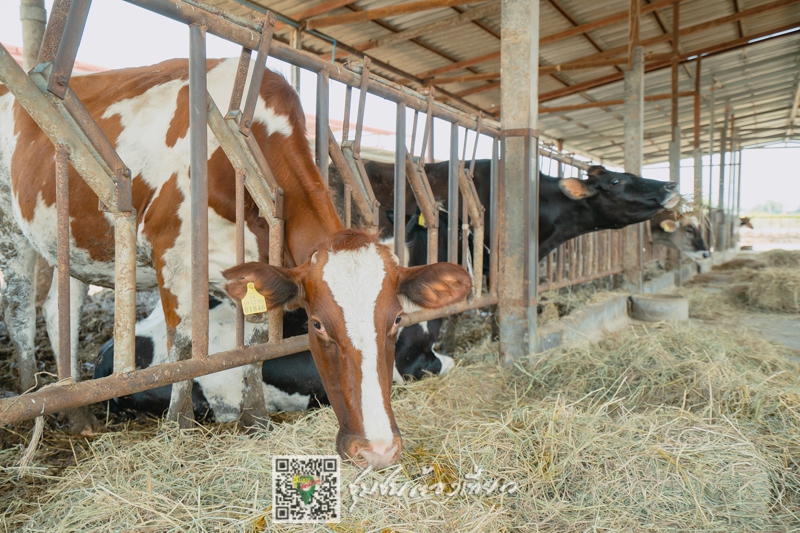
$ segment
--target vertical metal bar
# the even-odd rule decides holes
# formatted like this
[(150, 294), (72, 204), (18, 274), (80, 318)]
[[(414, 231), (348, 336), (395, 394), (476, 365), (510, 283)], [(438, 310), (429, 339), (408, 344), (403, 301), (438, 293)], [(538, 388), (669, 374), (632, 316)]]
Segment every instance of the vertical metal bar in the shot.
[(419, 111), (415, 110), (414, 113), (412, 125), (412, 131), (409, 152), (413, 163), (413, 157), (414, 155), (416, 138), (418, 121), (419, 115)]
[(553, 263), (555, 252), (547, 253), (546, 260), (546, 278), (549, 284), (554, 281), (553, 274), (554, 270), (553, 267)]
[(703, 171), (702, 167), (701, 138), (701, 96), (700, 92), (702, 71), (701, 70), (701, 59), (698, 55), (696, 62), (695, 84), (694, 99), (694, 140), (693, 145), (694, 151), (693, 155), (694, 161), (693, 210), (699, 222), (701, 229), (705, 226), (702, 215), (703, 194), (702, 187), (702, 181)]
[(534, 131), (530, 130), (523, 138), (525, 142), (524, 150), (525, 162), (523, 174), (524, 186), (524, 205), (522, 221), (523, 227), (523, 241), (526, 251), (524, 259), (524, 305), (526, 312), (526, 321), (527, 353), (532, 354), (538, 351), (537, 321), (538, 309), (538, 266), (539, 262), (538, 251), (539, 175), (538, 139), (533, 135)]
[(447, 208), (449, 217), (448, 236), (447, 240), (448, 244), (448, 262), (454, 263), (458, 263), (458, 231), (459, 221), (458, 198), (459, 194), (458, 181), (459, 164), (458, 145), (458, 126), (452, 122), (450, 134), (450, 157), (448, 171), (448, 201)]
[(395, 252), (401, 265), (405, 265), (405, 217), (406, 197), (406, 148), (405, 140), (406, 120), (406, 106), (402, 103), (396, 103), (396, 128), (395, 133), (396, 137), (395, 154), (394, 179), (394, 242)]
[(352, 96), (352, 88), (350, 85), (346, 85), (345, 102), (343, 118), (342, 137), (342, 145), (348, 140), (351, 108)]
[(369, 57), (365, 57), (363, 61), (360, 84), (359, 104), (357, 118), (355, 139), (354, 140), (353, 151), (356, 155), (360, 154), (361, 139), (362, 135), (365, 106), (369, 81), (369, 68), (371, 61)]
[[(644, 61), (643, 48), (635, 45), (632, 56), (632, 67), (625, 75), (625, 105), (624, 128), (625, 132), (624, 145), (625, 158), (624, 167), (625, 171), (640, 176), (643, 158), (643, 124), (644, 102)], [(624, 249), (622, 255), (626, 282), (635, 283), (639, 292), (643, 291), (643, 267), (644, 261), (643, 254), (644, 236), (642, 223), (625, 230), (625, 237), (622, 245)], [(631, 0), (631, 11), (634, 11), (633, 4), (635, 0)], [(629, 21), (632, 26), (635, 21)], [(638, 40), (638, 33), (634, 37)]]
[(737, 193), (735, 218), (734, 222), (736, 225), (741, 212), (741, 195), (742, 173), (742, 168), (743, 152), (741, 143), (740, 141), (739, 148), (739, 162), (737, 182)]
[(500, 169), (499, 164), (500, 140), (496, 139), (492, 139), (492, 154), (490, 168), (490, 210), (489, 223), (490, 227), (489, 276), (489, 292), (493, 295), (497, 295), (497, 280), (499, 263), (498, 262), (498, 248), (499, 232), (498, 217), (503, 216), (498, 211), (498, 186)]
[(329, 143), (328, 139), (329, 129), (329, 74), (327, 70), (322, 70), (317, 75), (316, 121), (315, 124), (316, 133), (315, 142), (315, 154), (317, 165), (326, 186), (328, 185), (329, 153)]
[(709, 146), (708, 150), (709, 162), (708, 202), (709, 209), (711, 209), (713, 204), (713, 172), (714, 166), (713, 161), (713, 157), (715, 149), (714, 144), (715, 122), (715, 87), (710, 87), (710, 94), (709, 111), (710, 115), (709, 128)]
[[(301, 71), (300, 66), (292, 65), (290, 69), (290, 83), (298, 94), (300, 93), (301, 85)], [(290, 28), (289, 43), (292, 48), (300, 50), (302, 49), (302, 31), (298, 28), (294, 28)]]
[(232, 91), (228, 112), (240, 109), (241, 103), (251, 59), (251, 50), (246, 48), (242, 48)]
[(462, 249), (461, 258), (461, 263), (464, 268), (468, 268), (469, 247), (468, 243), (470, 228), (469, 220), (468, 199), (465, 194), (460, 197), (462, 201), (461, 218), (460, 216), (461, 224), (461, 245)]
[[(557, 248), (557, 263), (556, 280), (560, 282), (564, 279), (565, 255), (565, 245), (563, 244)], [(561, 167), (562, 173), (563, 171), (563, 167)]]
[(57, 303), (58, 313), (58, 369), (59, 381), (71, 377), (71, 370), (70, 359), (71, 355), (70, 292), (70, 240), (68, 160), (69, 152), (69, 146), (58, 144), (56, 148), (55, 160), (56, 182), (56, 201), (58, 226), (57, 237), (58, 295)]
[(208, 355), (208, 199), (207, 109), (206, 56), (205, 28), (198, 25), (190, 25), (189, 96), (190, 120), (190, 173), (191, 222), (192, 290), (192, 357), (202, 359)]
[[(115, 271), (114, 368), (115, 373), (132, 372), (135, 368), (135, 338), (136, 304), (136, 213), (133, 209), (129, 213), (121, 212), (115, 213)], [(206, 295), (205, 302), (209, 301)]]
[(69, 13), (66, 22), (48, 83), (48, 91), (63, 99), (68, 88), (75, 60), (91, 5), (91, 0), (72, 0)]
[[(245, 213), (244, 197), (245, 193), (245, 181), (246, 171), (238, 167), (235, 172), (235, 200), (236, 222), (236, 265), (244, 263), (245, 257), (244, 235), (245, 223), (244, 217)], [(237, 348), (244, 348), (244, 317), (241, 300), (235, 298), (236, 304), (236, 344)]]
[[(269, 231), (269, 264), (273, 266), (283, 266), (284, 241), (285, 237), (285, 223), (283, 219), (278, 219), (275, 224), (271, 225)], [(269, 342), (276, 342), (282, 340), (283, 336), (283, 310), (280, 306), (268, 310), (269, 338)]]
[(249, 136), (256, 104), (260, 91), (264, 73), (266, 68), (266, 63), (273, 34), (276, 20), (274, 14), (268, 11), (265, 15), (262, 30), (252, 77), (246, 98), (239, 127), (239, 131), (244, 134)]
[(426, 161), (426, 155), (428, 152), (428, 144), (431, 143), (430, 151), (432, 156), (432, 134), (433, 122), (432, 109), (435, 97), (435, 88), (431, 86), (428, 93), (426, 116), (426, 122), (423, 136), (421, 153), (418, 162), (418, 168), (423, 168)]

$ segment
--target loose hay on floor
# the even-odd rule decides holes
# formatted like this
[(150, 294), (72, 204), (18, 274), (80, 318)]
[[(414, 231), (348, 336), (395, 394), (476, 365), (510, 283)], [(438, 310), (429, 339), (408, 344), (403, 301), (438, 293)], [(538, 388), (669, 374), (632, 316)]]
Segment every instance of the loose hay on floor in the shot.
[[(343, 465), (343, 522), (316, 529), (330, 531), (556, 531), (786, 531), (800, 528), (798, 460), (800, 448), (800, 369), (783, 358), (782, 349), (734, 328), (715, 330), (703, 324), (629, 329), (592, 346), (548, 352), (536, 362), (505, 370), (485, 361), (459, 366), (451, 374), (396, 387), (393, 404), (406, 447), (398, 471), (370, 472), (362, 481), (366, 488), (391, 480), (423, 484), (464, 482), (480, 468), (482, 481), (519, 484), (515, 493), (467, 494), (399, 498), (381, 494), (361, 495), (360, 485), (352, 487), (358, 501), (354, 508), (350, 486), (361, 471), (349, 465)], [(54, 474), (34, 460), (32, 475), (48, 481), (47, 489), (33, 500), (15, 505), (14, 515), (2, 518), (7, 531), (308, 531), (310, 526), (278, 526), (269, 521), (272, 454), (331, 454), (337, 425), (331, 409), (321, 409), (252, 436), (227, 428), (199, 428), (185, 433), (163, 425), (156, 431), (107, 434), (90, 442), (75, 466)], [(12, 482), (13, 468), (0, 469), (1, 482)], [(10, 465), (17, 450), (4, 451), (1, 465)], [(496, 346), (486, 341), (477, 352)]]

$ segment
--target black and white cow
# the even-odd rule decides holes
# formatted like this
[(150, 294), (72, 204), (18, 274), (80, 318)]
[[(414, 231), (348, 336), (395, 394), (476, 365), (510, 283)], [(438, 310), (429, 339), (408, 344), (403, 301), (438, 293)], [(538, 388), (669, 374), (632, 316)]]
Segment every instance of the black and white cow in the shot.
[[(267, 412), (298, 411), (330, 404), (310, 351), (305, 351), (262, 362), (263, 391)], [(193, 408), (197, 419), (212, 418), (218, 422), (231, 422), (237, 420), (241, 414), (244, 367), (239, 367), (196, 378), (193, 385)], [(428, 374), (444, 374), (454, 367), (453, 358), (435, 353), (432, 340), (428, 343), (428, 326), (416, 324), (402, 329), (412, 331), (402, 339), (398, 338), (395, 358), (394, 381), (401, 382), (405, 379), (419, 379)], [(136, 324), (136, 368), (143, 368), (166, 362), (166, 326), (161, 305), (157, 305), (148, 318)], [(209, 296), (209, 355), (235, 348), (235, 310), (229, 303)], [(161, 415), (169, 408), (171, 385), (162, 387), (114, 399), (110, 404), (114, 410), (121, 408)], [(307, 334), (308, 330), (306, 312), (301, 308), (284, 314), (284, 337)], [(113, 374), (114, 343), (112, 338), (101, 349), (95, 363), (94, 379)], [(254, 343), (266, 336), (265, 324), (245, 322), (245, 338)]]

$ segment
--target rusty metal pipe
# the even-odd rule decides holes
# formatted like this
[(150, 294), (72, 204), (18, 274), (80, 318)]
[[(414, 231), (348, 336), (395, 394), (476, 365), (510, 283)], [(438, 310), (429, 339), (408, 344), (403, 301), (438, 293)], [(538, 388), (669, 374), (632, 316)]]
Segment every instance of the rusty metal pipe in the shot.
[[(245, 205), (244, 201), (245, 189), (245, 179), (246, 171), (238, 167), (235, 171), (235, 195), (236, 239), (236, 265), (244, 263), (245, 255), (244, 237), (245, 223)], [(236, 305), (236, 344), (237, 348), (244, 348), (244, 317), (241, 300), (235, 299)]]
[(450, 133), (450, 157), (448, 171), (448, 202), (447, 206), (448, 214), (448, 262), (458, 264), (458, 234), (459, 218), (458, 203), (459, 187), (458, 185), (460, 168), (458, 153), (458, 125), (452, 122)]
[(229, 105), (228, 114), (232, 111), (240, 109), (240, 108), (250, 64), (252, 52), (249, 48), (243, 47), (240, 56)]
[(490, 256), (489, 279), (489, 291), (493, 296), (498, 294), (497, 280), (499, 269), (498, 250), (499, 252), (499, 235), (500, 229), (498, 224), (502, 220), (503, 214), (498, 213), (498, 197), (503, 193), (498, 190), (500, 169), (499, 164), (500, 141), (493, 138), (492, 145), (492, 153), (490, 169), (490, 204), (491, 208), (490, 213)]
[[(285, 227), (285, 223), (283, 219), (278, 219), (275, 223), (270, 225), (269, 234), (269, 264), (273, 266), (283, 266), (283, 262)], [(269, 330), (269, 341), (272, 343), (279, 341), (283, 338), (283, 311), (282, 306), (268, 310)]]
[(69, 147), (60, 143), (55, 149), (56, 197), (58, 230), (57, 235), (58, 297), (57, 301), (58, 315), (58, 369), (59, 381), (71, 377), (70, 359), (71, 355), (70, 300), (70, 238), (68, 161)]
[(354, 175), (352, 168), (347, 159), (342, 149), (336, 141), (332, 131), (328, 131), (328, 149), (331, 160), (338, 171), (345, 185), (346, 194), (349, 192), (359, 214), (367, 226), (376, 224), (378, 220), (373, 220), (373, 208), (366, 190), (360, 186), (359, 182)]
[(56, 54), (64, 31), (64, 27), (70, 10), (72, 0), (55, 0), (51, 9), (42, 43), (40, 47), (37, 62), (40, 64), (55, 61)]
[(362, 134), (366, 100), (367, 93), (369, 89), (369, 75), (370, 59), (365, 56), (363, 64), (359, 87), (360, 88), (359, 99), (359, 103), (356, 126), (356, 130), (353, 147), (354, 154), (359, 157), (360, 153), (361, 140)]
[(342, 144), (348, 140), (349, 132), (350, 117), (352, 97), (352, 87), (348, 85), (345, 92), (345, 101), (343, 117), (342, 136)]
[(135, 370), (135, 333), (136, 311), (136, 213), (133, 209), (130, 213), (118, 213), (114, 214), (115, 222), (115, 297), (114, 320), (114, 373), (125, 373)]
[(205, 28), (195, 24), (190, 26), (189, 95), (190, 121), (190, 167), (191, 233), (192, 321), (192, 358), (204, 359), (208, 354), (209, 273), (208, 268), (208, 193), (207, 112), (208, 102), (206, 76), (206, 55)]
[(260, 91), (266, 66), (266, 62), (269, 52), (273, 34), (275, 22), (275, 17), (273, 13), (268, 11), (265, 15), (262, 26), (260, 38), (253, 72), (242, 112), (242, 118), (239, 124), (239, 131), (245, 135), (249, 136), (256, 104)]
[(91, 4), (91, 0), (72, 0), (69, 13), (66, 20), (56, 54), (47, 88), (50, 92), (62, 99), (64, 98), (68, 87), (77, 53), (83, 33)]

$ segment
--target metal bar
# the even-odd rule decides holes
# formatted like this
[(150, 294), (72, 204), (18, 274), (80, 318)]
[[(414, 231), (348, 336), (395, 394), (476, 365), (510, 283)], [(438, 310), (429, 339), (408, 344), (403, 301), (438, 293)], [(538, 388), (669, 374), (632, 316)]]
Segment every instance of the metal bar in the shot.
[(70, 239), (68, 159), (69, 147), (63, 144), (55, 145), (56, 202), (58, 227), (57, 236), (58, 296), (57, 302), (58, 314), (58, 375), (60, 380), (71, 377), (70, 359), (71, 355), (70, 300)]
[(450, 140), (450, 152), (448, 186), (448, 201), (447, 205), (448, 217), (448, 262), (454, 263), (458, 263), (458, 228), (459, 224), (458, 197), (459, 192), (458, 181), (459, 166), (458, 147), (458, 125), (451, 123)]
[(429, 140), (432, 140), (432, 132), (433, 120), (432, 109), (435, 98), (435, 88), (430, 86), (428, 93), (426, 111), (426, 122), (423, 135), (422, 148), (418, 163), (418, 168), (424, 168)]
[(329, 77), (326, 70), (322, 70), (317, 75), (317, 96), (316, 100), (315, 139), (315, 154), (317, 165), (325, 185), (328, 186), (329, 152), (329, 96)]
[(419, 111), (414, 111), (412, 126), (412, 130), (409, 152), (413, 161), (413, 157), (415, 149), (415, 145), (419, 115)]
[(410, 153), (406, 153), (405, 164), (405, 170), (410, 186), (419, 206), (425, 221), (425, 227), (429, 229), (435, 227), (434, 224), (437, 210), (436, 201), (432, 193), (430, 193), (430, 186), (423, 168), (420, 173), (414, 164)]
[(395, 132), (396, 140), (395, 151), (394, 184), (394, 251), (401, 265), (405, 264), (405, 214), (406, 202), (406, 168), (407, 151), (405, 142), (406, 124), (406, 106), (398, 102), (396, 110), (396, 127)]
[[(127, 2), (187, 24), (200, 23), (206, 26), (208, 32), (239, 45), (252, 49), (257, 47), (260, 28), (259, 24), (253, 21), (231, 15), (223, 18), (213, 13), (199, 2), (178, 0), (126, 0)], [(315, 72), (329, 67), (330, 78), (350, 86), (360, 86), (362, 79), (359, 67), (354, 66), (349, 69), (337, 64), (333, 65), (306, 51), (298, 50), (279, 42), (272, 42), (269, 55), (276, 58)], [(377, 96), (397, 102), (402, 101), (409, 108), (422, 111), (426, 109), (428, 98), (414, 90), (375, 76), (369, 83), (369, 92)], [(466, 128), (475, 129), (478, 119), (472, 115), (437, 101), (433, 109), (433, 115)], [(484, 120), (484, 134), (497, 138), (500, 132), (499, 122), (492, 120)]]
[[(464, 268), (468, 268), (469, 256), (469, 237), (470, 227), (469, 220), (468, 197), (462, 191), (462, 212), (460, 216), (461, 224), (461, 246), (462, 250), (461, 257), (461, 263)], [(460, 174), (464, 174), (462, 170)]]
[(0, 45), (0, 82), (4, 83), (20, 104), (48, 137), (54, 145), (65, 144), (69, 146), (69, 162), (104, 204), (115, 211), (115, 185), (108, 173), (79, 136), (52, 105), (30, 77), (29, 78), (4, 46)]
[[(244, 237), (245, 223), (245, 207), (244, 203), (245, 185), (245, 177), (246, 171), (241, 168), (236, 168), (235, 173), (235, 195), (236, 227), (236, 265), (244, 263), (245, 255)], [(236, 344), (237, 348), (244, 348), (244, 317), (242, 305), (240, 299), (234, 299), (236, 304)]]
[(206, 54), (205, 29), (198, 25), (190, 25), (189, 87), (190, 131), (190, 170), (191, 174), (190, 187), (191, 210), (192, 302), (192, 358), (204, 359), (208, 354), (208, 314), (209, 310), (208, 241), (208, 193), (207, 112), (208, 99), (206, 83)]
[(740, 142), (739, 147), (739, 162), (737, 184), (737, 193), (735, 219), (734, 223), (736, 224), (741, 212), (741, 195), (742, 173), (742, 160), (743, 152), (742, 147)]
[[(351, 198), (355, 201), (356, 209), (363, 220), (365, 225), (370, 226), (378, 223), (374, 218), (373, 206), (367, 193), (356, 178), (354, 174), (358, 172), (358, 168), (354, 160), (352, 167), (351, 165), (342, 149), (336, 142), (333, 132), (329, 130), (328, 134), (329, 150), (329, 154), (334, 165), (337, 169), (345, 185), (346, 194), (351, 194)], [(354, 173), (353, 167), (357, 167)]]
[(490, 218), (489, 222), (490, 226), (490, 243), (489, 292), (493, 295), (498, 295), (498, 285), (497, 287), (499, 264), (499, 248), (498, 248), (500, 228), (498, 224), (498, 217), (503, 217), (503, 215), (498, 213), (498, 199), (502, 192), (498, 191), (500, 170), (499, 165), (500, 141), (496, 139), (492, 139), (492, 153), (490, 171)]
[(573, 286), (618, 274), (623, 271), (623, 267), (619, 266), (608, 270), (589, 275), (574, 277), (576, 278), (568, 277), (561, 281), (558, 281), (551, 283), (546, 282), (538, 285), (538, 291), (542, 292), (555, 290), (569, 286)]
[(114, 214), (115, 222), (115, 295), (114, 318), (114, 374), (126, 373), (135, 370), (135, 334), (136, 312), (136, 233), (137, 223), (135, 209), (128, 213), (120, 212)]
[(561, 244), (557, 249), (557, 258), (556, 281), (560, 281), (564, 278), (566, 254), (565, 253), (565, 245)]
[[(285, 223), (283, 219), (278, 219), (275, 223), (270, 225), (269, 234), (269, 264), (273, 266), (283, 266), (283, 262), (285, 231)], [(269, 336), (270, 343), (274, 343), (280, 341), (283, 337), (283, 311), (282, 307), (277, 307), (268, 310)]]
[(370, 59), (366, 56), (363, 61), (360, 83), (359, 103), (357, 117), (355, 139), (354, 137), (353, 151), (356, 156), (360, 156), (360, 150), (366, 99), (367, 93), (369, 89), (369, 75)]
[(345, 103), (343, 116), (342, 139), (342, 145), (348, 140), (351, 108), (352, 96), (352, 86), (346, 86), (345, 99)]
[[(349, 185), (345, 185), (344, 191), (345, 201), (345, 228), (350, 229), (352, 226), (352, 187)], [(370, 215), (372, 214), (370, 210)]]
[(50, 92), (63, 99), (69, 84), (75, 60), (91, 5), (91, 0), (72, 0), (69, 11), (58, 48), (47, 88)]
[(261, 32), (261, 36), (257, 50), (256, 60), (253, 69), (253, 73), (242, 113), (242, 117), (239, 123), (239, 131), (245, 135), (249, 136), (256, 104), (261, 87), (266, 66), (266, 62), (270, 49), (275, 23), (275, 17), (273, 13), (268, 11), (265, 15)]
[(243, 47), (241, 52), (236, 75), (229, 105), (228, 113), (240, 109), (242, 97), (243, 95), (250, 64), (252, 52), (249, 48)]
[(66, 22), (71, 6), (72, 0), (55, 0), (52, 7), (45, 31), (44, 37), (40, 47), (38, 56), (37, 63), (51, 63), (55, 61), (56, 54), (63, 35)]

